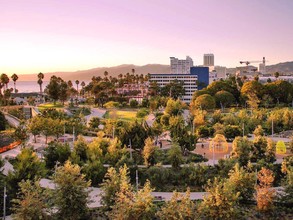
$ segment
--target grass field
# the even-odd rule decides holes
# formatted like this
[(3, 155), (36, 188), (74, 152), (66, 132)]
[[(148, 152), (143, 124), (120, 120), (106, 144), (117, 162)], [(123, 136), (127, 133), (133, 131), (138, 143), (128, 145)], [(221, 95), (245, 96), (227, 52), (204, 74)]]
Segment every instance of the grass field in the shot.
[(56, 108), (56, 109), (65, 107), (62, 105), (62, 103), (57, 102), (54, 106), (54, 103), (50, 103), (40, 104), (38, 107), (38, 108), (40, 111), (43, 110), (51, 108)]
[(105, 113), (104, 118), (107, 119), (116, 119), (124, 121), (129, 121), (142, 120), (142, 119), (136, 117), (137, 111), (138, 110), (109, 110)]

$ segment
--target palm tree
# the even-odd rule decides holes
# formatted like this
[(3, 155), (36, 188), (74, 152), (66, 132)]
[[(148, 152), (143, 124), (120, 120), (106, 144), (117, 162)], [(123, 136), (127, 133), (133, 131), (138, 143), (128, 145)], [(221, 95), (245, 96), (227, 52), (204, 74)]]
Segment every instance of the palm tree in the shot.
[(44, 76), (44, 74), (40, 72), (37, 76), (38, 78), (37, 84), (38, 83), (40, 87), (40, 92), (42, 95), (43, 90), (42, 92), (42, 87)]
[(81, 82), (81, 84), (83, 93), (83, 97), (85, 92), (84, 89), (85, 85), (86, 85), (84, 81)]
[(3, 75), (2, 73), (0, 79), (2, 84), (6, 86), (6, 89), (8, 89), (9, 77), (8, 78), (7, 74), (3, 73)]
[(78, 95), (78, 90), (79, 80), (76, 80), (75, 82), (77, 86), (77, 93)]
[(14, 91), (16, 94), (16, 81), (17, 81), (19, 77), (18, 78), (17, 74), (14, 73), (11, 77), (12, 81), (13, 79), (14, 85)]

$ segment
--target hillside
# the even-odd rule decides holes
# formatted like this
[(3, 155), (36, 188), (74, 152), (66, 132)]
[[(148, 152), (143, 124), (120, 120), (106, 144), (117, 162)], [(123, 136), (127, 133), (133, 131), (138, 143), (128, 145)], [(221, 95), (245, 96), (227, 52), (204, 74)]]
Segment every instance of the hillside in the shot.
[[(159, 73), (169, 73), (170, 69), (169, 65), (153, 64), (149, 64), (142, 66), (138, 66), (130, 64), (123, 64), (125, 65), (121, 65), (112, 67), (100, 67), (87, 70), (83, 70), (71, 72), (60, 72), (44, 73), (45, 77), (44, 81), (48, 81), (52, 75), (60, 76), (62, 78), (67, 81), (68, 80), (86, 80), (84, 81), (90, 80), (94, 76), (104, 76), (104, 72), (106, 71), (112, 76), (118, 76), (120, 73), (125, 74), (129, 72), (130, 74), (133, 68), (134, 70), (135, 68), (135, 73), (138, 74)], [(35, 81), (37, 76), (35, 75), (37, 74), (30, 74), (26, 75), (21, 75), (19, 79), (19, 81)]]
[(266, 67), (267, 73), (273, 73), (278, 72), (282, 74), (289, 74), (293, 75), (293, 61), (289, 62), (279, 63), (278, 64), (272, 65)]

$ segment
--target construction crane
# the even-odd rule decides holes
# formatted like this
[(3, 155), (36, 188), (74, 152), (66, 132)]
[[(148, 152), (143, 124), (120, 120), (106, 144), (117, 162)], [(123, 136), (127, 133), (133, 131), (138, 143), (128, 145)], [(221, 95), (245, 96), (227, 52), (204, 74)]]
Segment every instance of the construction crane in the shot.
[(240, 64), (246, 64), (247, 66), (252, 63), (261, 63), (262, 62), (264, 65), (266, 62), (265, 58), (264, 56), (262, 61), (241, 61), (240, 60)]
[[(269, 62), (267, 61), (266, 60), (264, 56), (262, 61), (240, 61), (240, 64), (246, 64), (247, 69), (246, 72), (248, 72), (248, 68), (249, 64), (254, 63), (258, 63), (262, 64), (262, 74), (266, 73), (265, 72), (265, 66), (266, 62)], [(257, 68), (253, 68), (255, 69), (250, 69), (255, 73), (257, 70)]]

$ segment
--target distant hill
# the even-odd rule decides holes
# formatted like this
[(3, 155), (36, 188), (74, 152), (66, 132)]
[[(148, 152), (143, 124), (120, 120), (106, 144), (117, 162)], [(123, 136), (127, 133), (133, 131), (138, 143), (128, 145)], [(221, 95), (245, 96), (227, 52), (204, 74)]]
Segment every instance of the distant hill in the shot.
[(266, 69), (267, 73), (271, 73), (272, 74), (276, 72), (279, 72), (281, 74), (286, 74), (286, 75), (288, 74), (293, 75), (293, 61), (289, 62), (279, 63), (278, 64), (267, 66)]
[[(168, 65), (154, 64), (149, 64), (142, 66), (138, 66), (131, 64), (123, 64), (125, 65), (121, 65), (112, 67), (100, 67), (87, 70), (82, 70), (71, 72), (58, 72), (44, 73), (45, 76), (44, 81), (49, 81), (50, 77), (54, 75), (58, 76), (67, 81), (70, 80), (82, 80), (86, 81), (90, 80), (94, 76), (104, 76), (104, 72), (106, 71), (112, 76), (117, 76), (121, 74), (131, 73), (132, 69), (135, 69), (135, 74), (143, 74), (145, 75), (149, 73), (170, 73), (170, 66)], [(23, 75), (19, 76), (19, 81), (36, 81), (37, 76), (35, 75), (37, 74), (26, 74), (28, 75)]]
[[(58, 72), (44, 73), (45, 77), (44, 81), (49, 81), (50, 77), (53, 75), (59, 76), (65, 80), (80, 80), (89, 81), (94, 76), (104, 76), (104, 72), (106, 71), (112, 76), (117, 76), (121, 73), (125, 75), (128, 71), (130, 74), (132, 69), (135, 69), (135, 73), (139, 74), (158, 73), (170, 73), (170, 65), (154, 64), (149, 64), (141, 66), (137, 66), (132, 64), (125, 64), (121, 65), (112, 67), (100, 67), (87, 70), (82, 70), (71, 72)], [(289, 62), (286, 62), (268, 66), (266, 68), (268, 73), (273, 73), (278, 72), (282, 74), (293, 75), (293, 61)], [(19, 81), (36, 81), (36, 74), (30, 74), (24, 75), (19, 76)], [(235, 73), (236, 68), (227, 68), (227, 73)]]

